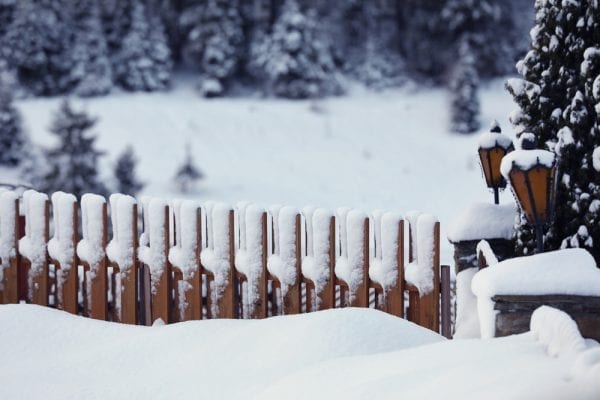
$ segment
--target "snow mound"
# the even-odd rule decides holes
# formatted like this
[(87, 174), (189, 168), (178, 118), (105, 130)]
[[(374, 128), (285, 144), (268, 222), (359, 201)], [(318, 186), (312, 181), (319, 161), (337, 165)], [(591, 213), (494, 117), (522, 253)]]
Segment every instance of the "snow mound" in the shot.
[(0, 351), (2, 355), (0, 399), (25, 398), (64, 399), (67, 392), (72, 398), (121, 399), (125, 398), (230, 399), (246, 399), (265, 388), (272, 382), (300, 369), (325, 360), (392, 351), (444, 341), (444, 337), (402, 319), (371, 309), (348, 308), (258, 320), (215, 320), (193, 321), (157, 327), (130, 326), (78, 317), (56, 310), (30, 305), (2, 305), (0, 311)]
[(566, 249), (523, 257), (518, 257), (502, 261), (478, 272), (473, 279), (472, 288), (474, 293), (479, 297), (486, 297), (490, 298), (498, 294), (507, 295), (543, 295), (556, 294), (594, 296), (600, 296), (600, 269), (597, 268), (594, 260), (590, 253), (583, 249)]
[(517, 212), (516, 204), (498, 205), (486, 203), (473, 203), (465, 210), (459, 214), (451, 225), (448, 232), (448, 238), (451, 242), (456, 243), (462, 241), (486, 239), (511, 239), (514, 235), (514, 223)]
[(530, 325), (530, 330), (536, 339), (547, 347), (548, 354), (552, 356), (561, 356), (567, 354), (580, 352), (585, 349), (586, 345), (584, 339), (581, 335), (575, 322), (567, 313), (551, 307), (545, 306), (540, 306), (532, 315)]

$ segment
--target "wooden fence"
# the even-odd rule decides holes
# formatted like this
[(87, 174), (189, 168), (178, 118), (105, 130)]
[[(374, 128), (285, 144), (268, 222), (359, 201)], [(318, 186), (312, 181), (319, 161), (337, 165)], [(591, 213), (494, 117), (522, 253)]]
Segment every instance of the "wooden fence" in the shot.
[[(275, 207), (265, 210), (251, 204), (240, 204), (234, 209), (222, 204), (175, 201), (170, 204), (160, 199), (143, 198), (138, 202), (133, 197), (117, 194), (110, 196), (109, 202), (97, 195), (84, 195), (79, 205), (74, 195), (59, 192), (49, 196), (29, 190), (20, 199), (14, 192), (4, 191), (0, 198), (0, 303), (15, 303), (22, 301), (56, 308), (97, 319), (147, 325), (159, 319), (166, 323), (209, 318), (261, 318), (341, 307), (374, 307), (450, 336), (450, 278), (448, 266), (439, 266), (439, 222), (427, 214), (412, 213), (405, 220), (392, 213), (373, 212), (368, 216), (356, 210), (340, 209), (333, 214), (322, 209), (306, 208), (300, 212), (289, 207)], [(405, 232), (408, 240), (405, 258)]]

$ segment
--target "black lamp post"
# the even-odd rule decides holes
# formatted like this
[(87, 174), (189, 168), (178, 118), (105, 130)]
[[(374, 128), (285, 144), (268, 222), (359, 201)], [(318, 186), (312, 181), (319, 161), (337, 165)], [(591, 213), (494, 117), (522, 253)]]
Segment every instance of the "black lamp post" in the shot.
[(529, 223), (535, 227), (538, 254), (543, 251), (543, 227), (553, 219), (556, 188), (555, 184), (556, 180), (556, 163), (554, 153), (543, 150), (516, 150), (502, 159), (501, 170), (503, 175), (510, 183), (513, 192), (521, 209)]
[(494, 120), (489, 132), (485, 132), (480, 136), (478, 152), (481, 165), (486, 182), (488, 188), (494, 189), (494, 200), (495, 204), (499, 204), (499, 190), (505, 188), (507, 183), (501, 173), (500, 168), (502, 158), (508, 153), (514, 150), (512, 140), (507, 136), (501, 133), (501, 129), (497, 122)]

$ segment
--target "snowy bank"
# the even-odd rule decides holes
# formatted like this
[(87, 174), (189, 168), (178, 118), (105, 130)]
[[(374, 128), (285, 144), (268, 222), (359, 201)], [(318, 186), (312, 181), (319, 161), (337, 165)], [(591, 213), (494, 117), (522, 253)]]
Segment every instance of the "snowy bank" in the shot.
[(394, 352), (330, 360), (312, 366), (276, 382), (258, 397), (262, 399), (281, 399), (329, 398), (358, 399), (372, 398), (379, 399), (497, 399), (501, 400), (516, 399), (594, 400), (600, 397), (600, 347), (596, 341), (584, 342), (573, 322), (565, 313), (544, 306), (534, 313), (531, 333), (490, 340), (455, 340)]
[(498, 339), (449, 341), (434, 333), (401, 319), (374, 310), (349, 308), (259, 320), (218, 320), (196, 321), (157, 327), (130, 326), (78, 317), (52, 309), (29, 305), (2, 305), (0, 310), (0, 352), (2, 356), (0, 398), (88, 399), (92, 398), (111, 399), (135, 398), (152, 399), (291, 399), (295, 398), (394, 399), (439, 399), (442, 392), (445, 399), (516, 399), (529, 398), (595, 400), (600, 392), (600, 346), (594, 341), (582, 341), (565, 314), (545, 307), (536, 312), (531, 333)]
[(323, 360), (393, 351), (445, 341), (443, 337), (409, 322), (375, 310), (347, 308), (260, 320), (217, 320), (195, 321), (157, 327), (131, 326), (79, 317), (55, 310), (31, 305), (1, 305), (0, 310), (0, 334), (1, 374), (0, 399), (30, 398), (63, 399), (69, 396), (76, 399), (99, 398), (106, 400), (132, 398), (155, 399), (246, 399), (280, 378)]
[(585, 249), (567, 249), (523, 257), (519, 257), (506, 260), (479, 271), (472, 279), (472, 289), (477, 298), (482, 337), (490, 337), (494, 336), (495, 316), (493, 297), (497, 295), (549, 295), (554, 294), (592, 296), (600, 296), (600, 270), (596, 266), (594, 259)]

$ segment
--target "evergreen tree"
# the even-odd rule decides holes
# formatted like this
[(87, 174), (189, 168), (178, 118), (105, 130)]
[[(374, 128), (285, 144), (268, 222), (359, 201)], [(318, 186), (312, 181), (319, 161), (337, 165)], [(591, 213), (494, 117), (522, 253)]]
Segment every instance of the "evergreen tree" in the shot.
[(131, 24), (128, 32), (123, 39), (113, 64), (116, 82), (124, 88), (133, 91), (149, 91), (164, 90), (169, 86), (172, 66), (171, 55), (160, 19), (148, 12), (141, 0), (133, 0), (131, 12)]
[(375, 2), (367, 0), (352, 0), (345, 11), (343, 22), (345, 28), (343, 34), (343, 44), (344, 54), (337, 55), (342, 61), (345, 69), (349, 74), (370, 87), (377, 89), (399, 85), (404, 81), (405, 71), (404, 61), (400, 54), (400, 37), (398, 25), (397, 5), (392, 1), (383, 1)]
[(451, 127), (452, 131), (460, 133), (472, 133), (478, 130), (480, 126), (479, 120), (478, 75), (475, 65), (475, 60), (469, 38), (465, 37), (460, 45), (458, 58), (458, 62), (452, 75), (450, 85), (452, 97), (451, 108)]
[(184, 59), (191, 65), (199, 69), (201, 74), (200, 90), (203, 95), (209, 97), (220, 96), (225, 90), (227, 85), (238, 69), (243, 41), (242, 21), (239, 12), (239, 2), (235, 0), (207, 0), (186, 10), (181, 17), (182, 24), (187, 32), (182, 50)]
[(0, 0), (0, 40), (6, 32), (7, 28), (11, 23), (14, 17), (14, 13), (17, 5), (17, 0)]
[(117, 191), (120, 193), (126, 194), (134, 196), (143, 188), (144, 184), (137, 178), (135, 170), (136, 169), (137, 161), (132, 146), (128, 146), (118, 158), (114, 168), (114, 175), (117, 185)]
[(175, 182), (179, 191), (182, 193), (189, 193), (193, 191), (197, 182), (203, 178), (203, 174), (196, 166), (193, 159), (189, 146), (186, 146), (186, 157), (183, 164), (179, 167), (176, 173), (175, 178)]
[[(522, 78), (507, 81), (507, 88), (521, 109), (511, 115), (511, 120), (520, 131), (528, 130), (534, 134), (540, 147), (557, 152), (559, 171), (555, 217), (545, 236), (545, 246), (549, 249), (569, 247), (584, 247), (591, 251), (596, 259), (600, 263), (600, 232), (598, 228), (600, 203), (599, 174), (593, 167), (593, 151), (600, 143), (600, 138), (596, 129), (600, 107), (596, 107), (598, 99), (594, 97), (594, 83), (600, 71), (600, 58), (597, 51), (600, 47), (599, 2), (589, 0), (580, 2), (541, 1), (536, 3), (536, 24), (531, 33), (532, 40), (530, 52), (517, 65)], [(519, 235), (518, 251), (523, 254), (529, 254), (534, 246), (528, 235)], [(532, 229), (523, 222), (518, 227), (519, 233)]]
[(0, 61), (0, 165), (13, 167), (19, 165), (24, 156), (26, 140), (23, 131), (20, 113), (13, 105), (12, 100), (11, 89), (8, 82), (7, 73), (5, 70), (4, 64)]
[(318, 34), (315, 15), (306, 14), (301, 11), (296, 0), (287, 0), (284, 5), (270, 35), (253, 49), (253, 69), (256, 75), (265, 79), (268, 87), (268, 92), (277, 96), (298, 99), (319, 97), (332, 94), (339, 94), (341, 90), (338, 71), (333, 59), (331, 49), (326, 40)]
[(73, 26), (75, 41), (72, 51), (76, 67), (72, 70), (73, 78), (78, 82), (74, 92), (81, 96), (91, 96), (108, 94), (112, 86), (112, 72), (108, 54), (108, 50), (101, 22), (99, 8), (96, 0), (78, 0), (73, 6)]
[(58, 141), (56, 147), (50, 148), (45, 151), (46, 160), (48, 164), (48, 172), (42, 179), (42, 191), (51, 192), (61, 190), (73, 194), (79, 197), (85, 193), (95, 193), (103, 195), (107, 193), (105, 185), (98, 178), (98, 159), (103, 153), (95, 148), (96, 136), (89, 132), (97, 122), (83, 111), (79, 112), (74, 110), (66, 99), (62, 104), (51, 125), (50, 132), (57, 137)]
[(121, 48), (124, 38), (130, 30), (133, 5), (138, 0), (98, 0), (102, 25), (109, 53), (112, 61), (116, 62), (115, 58)]
[(73, 37), (69, 30), (70, 17), (68, 4), (61, 0), (24, 0), (18, 2), (11, 23), (7, 28), (1, 44), (1, 51), (3, 56), (8, 62), (10, 68), (16, 71), (20, 83), (35, 95), (54, 95), (68, 92), (76, 83), (71, 74), (75, 64), (71, 54)]

